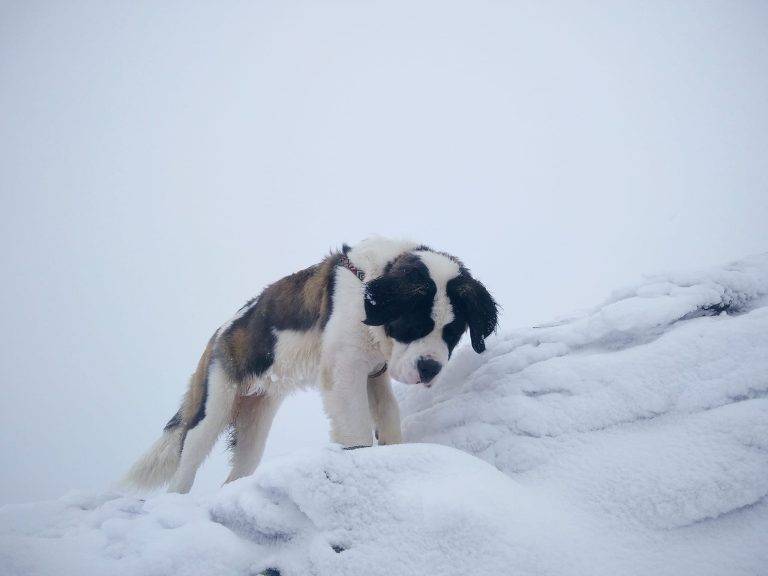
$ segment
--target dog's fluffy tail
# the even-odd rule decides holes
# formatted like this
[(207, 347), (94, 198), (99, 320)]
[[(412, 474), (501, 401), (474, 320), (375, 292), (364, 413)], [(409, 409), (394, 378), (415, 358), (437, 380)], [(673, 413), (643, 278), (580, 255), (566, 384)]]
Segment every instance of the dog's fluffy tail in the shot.
[(193, 428), (204, 417), (208, 386), (208, 372), (217, 331), (211, 338), (198, 364), (197, 369), (191, 378), (180, 408), (166, 425), (162, 435), (152, 446), (132, 467), (120, 483), (123, 487), (144, 490), (159, 488), (169, 482), (179, 467), (182, 449), (188, 428)]
[(183, 430), (181, 426), (165, 429), (162, 435), (152, 446), (131, 468), (121, 482), (122, 485), (143, 490), (150, 490), (158, 488), (166, 484), (175, 473), (179, 465), (181, 451), (183, 439)]

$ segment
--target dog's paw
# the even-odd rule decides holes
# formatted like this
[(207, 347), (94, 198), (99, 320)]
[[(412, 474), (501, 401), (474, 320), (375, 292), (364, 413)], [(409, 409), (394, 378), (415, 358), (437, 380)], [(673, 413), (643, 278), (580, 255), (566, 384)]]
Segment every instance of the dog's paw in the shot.
[(376, 430), (375, 435), (379, 445), (386, 445), (399, 444), (403, 442), (402, 438), (402, 434), (399, 428), (395, 428), (388, 430)]

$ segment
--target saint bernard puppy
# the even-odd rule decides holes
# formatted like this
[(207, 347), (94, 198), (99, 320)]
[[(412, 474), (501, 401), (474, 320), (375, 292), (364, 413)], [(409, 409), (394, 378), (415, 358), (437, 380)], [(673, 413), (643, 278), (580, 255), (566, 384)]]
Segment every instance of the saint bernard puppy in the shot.
[(227, 482), (251, 474), (260, 461), (273, 418), (283, 398), (293, 390), (318, 383), (331, 425), (331, 440), (346, 447), (358, 447), (401, 442), (399, 410), (390, 385), (390, 375), (405, 384), (433, 385), (467, 327), (476, 353), (485, 351), (484, 339), (496, 329), (497, 304), (486, 289), (456, 257), (410, 242), (374, 237), (330, 255), (321, 262), (277, 281), (240, 309), (236, 315), (213, 334), (201, 358), (177, 413), (169, 420), (159, 441), (131, 468), (125, 481), (140, 488), (153, 488), (169, 483), (169, 491), (185, 493), (191, 489), (197, 470), (225, 429), (231, 429), (232, 468)]

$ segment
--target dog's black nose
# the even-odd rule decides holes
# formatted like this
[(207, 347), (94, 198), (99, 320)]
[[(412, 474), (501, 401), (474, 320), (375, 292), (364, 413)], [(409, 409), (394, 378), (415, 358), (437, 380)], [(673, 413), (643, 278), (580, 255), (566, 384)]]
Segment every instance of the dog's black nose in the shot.
[(440, 363), (430, 358), (420, 357), (417, 362), (417, 368), (420, 378), (421, 383), (429, 383), (440, 371), (442, 367)]

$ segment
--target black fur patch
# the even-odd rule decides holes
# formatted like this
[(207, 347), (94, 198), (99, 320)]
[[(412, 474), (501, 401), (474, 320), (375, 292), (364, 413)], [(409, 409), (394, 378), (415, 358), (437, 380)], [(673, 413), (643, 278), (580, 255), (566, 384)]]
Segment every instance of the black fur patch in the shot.
[(437, 289), (435, 283), (429, 274), (427, 267), (418, 256), (408, 253), (400, 256), (386, 266), (384, 274), (367, 283), (364, 303), (366, 314), (365, 324), (373, 326), (383, 326), (386, 334), (399, 342), (408, 343), (428, 335), (434, 328), (434, 322), (431, 317), (432, 308)]
[[(466, 268), (462, 267), (460, 275), (448, 281), (446, 290), (457, 320), (464, 320), (469, 327), (472, 347), (478, 354), (485, 350), (485, 338), (495, 331), (498, 318), (498, 305), (487, 290), (480, 282), (473, 278)], [(449, 330), (449, 336), (453, 338), (458, 327), (454, 327)], [(448, 342), (444, 329), (443, 338)]]
[(452, 302), (452, 304), (454, 315), (454, 319), (443, 327), (442, 337), (448, 347), (449, 359), (455, 347), (458, 343), (461, 337), (467, 328), (467, 324), (462, 314)]
[(257, 376), (265, 372), (274, 363), (274, 346), (276, 342), (276, 338), (272, 330), (273, 324), (269, 316), (262, 310), (260, 297), (248, 312), (234, 322), (222, 335), (221, 353), (217, 355), (230, 377), (237, 382), (241, 382), (248, 376)]
[(167, 423), (164, 428), (164, 431), (169, 431), (174, 429), (180, 425), (182, 421), (182, 414), (180, 408), (174, 415)]

